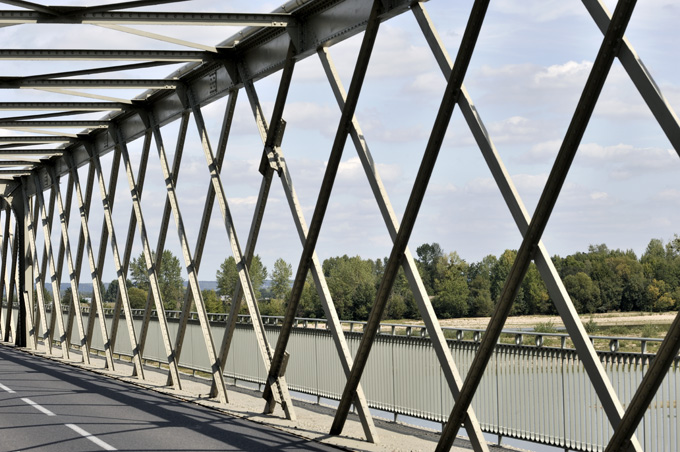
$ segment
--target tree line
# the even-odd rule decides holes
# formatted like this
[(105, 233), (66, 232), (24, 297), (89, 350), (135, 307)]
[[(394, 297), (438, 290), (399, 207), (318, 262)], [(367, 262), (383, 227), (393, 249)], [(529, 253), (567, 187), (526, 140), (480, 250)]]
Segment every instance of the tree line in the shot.
[[(640, 258), (631, 250), (612, 250), (603, 244), (590, 246), (587, 252), (578, 252), (565, 257), (553, 256), (552, 261), (578, 312), (582, 314), (615, 311), (664, 311), (677, 309), (680, 305), (680, 238), (676, 235), (668, 243), (652, 238)], [(489, 255), (477, 262), (467, 262), (455, 252), (445, 252), (438, 243), (420, 245), (416, 250), (416, 263), (423, 283), (438, 318), (490, 316), (517, 254), (514, 250), (506, 250), (498, 256)], [(346, 320), (367, 320), (387, 263), (387, 258), (373, 260), (345, 255), (326, 259), (321, 267), (340, 318)], [(278, 258), (270, 274), (257, 254), (248, 269), (261, 315), (283, 315), (292, 284), (292, 265)], [(537, 267), (532, 263), (520, 287), (510, 315), (556, 314), (556, 310)], [(240, 284), (237, 264), (232, 256), (223, 261), (216, 273), (217, 290), (202, 290), (207, 312), (228, 313), (236, 289)], [(180, 262), (170, 251), (164, 250), (158, 275), (160, 291), (167, 310), (179, 309), (184, 301), (185, 291)], [(386, 307), (385, 319), (419, 319), (420, 315), (412, 292), (404, 272), (400, 269)], [(144, 255), (131, 260), (128, 291), (133, 308), (144, 308), (150, 288)], [(301, 317), (320, 318), (326, 317), (310, 272), (304, 286), (297, 315)], [(114, 303), (118, 294), (118, 282), (113, 280), (104, 295), (105, 302)], [(244, 302), (240, 312), (247, 313)]]

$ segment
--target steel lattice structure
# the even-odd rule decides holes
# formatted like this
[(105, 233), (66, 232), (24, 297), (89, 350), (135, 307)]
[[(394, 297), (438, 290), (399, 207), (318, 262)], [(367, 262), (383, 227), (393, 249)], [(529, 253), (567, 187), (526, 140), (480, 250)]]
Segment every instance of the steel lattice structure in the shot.
[[(123, 311), (132, 348), (136, 375), (144, 380), (142, 361), (149, 317), (157, 311), (169, 369), (169, 384), (181, 387), (182, 379), (177, 366), (192, 302), (198, 311), (206, 349), (212, 363), (213, 397), (228, 404), (223, 371), (239, 309), (244, 301), (251, 315), (261, 357), (269, 374), (264, 396), (270, 413), (280, 403), (288, 419), (296, 419), (285, 378), (287, 343), (308, 271), (313, 276), (347, 381), (330, 434), (341, 435), (351, 404), (356, 406), (368, 442), (378, 439), (360, 382), (392, 286), (400, 267), (405, 272), (450, 389), (456, 401), (437, 450), (449, 450), (460, 425), (464, 425), (476, 450), (489, 450), (470, 404), (531, 260), (536, 263), (615, 431), (607, 450), (642, 449), (632, 434), (680, 346), (680, 317), (676, 318), (631, 404), (624, 410), (608, 379), (541, 238), (614, 58), (618, 58), (676, 151), (680, 151), (680, 123), (624, 34), (636, 1), (620, 0), (612, 15), (600, 0), (582, 2), (605, 37), (533, 218), (529, 216), (463, 83), (490, 0), (476, 0), (454, 61), (443, 46), (422, 2), (410, 0), (295, 0), (270, 14), (135, 12), (138, 7), (171, 4), (177, 0), (143, 0), (89, 7), (52, 7), (19, 0), (1, 2), (24, 8), (0, 12), (0, 27), (21, 24), (91, 24), (184, 46), (187, 50), (0, 49), (0, 59), (41, 61), (88, 60), (103, 62), (98, 68), (0, 78), (0, 90), (38, 89), (94, 98), (86, 102), (1, 102), (0, 109), (9, 113), (0, 120), (1, 128), (30, 132), (24, 135), (0, 137), (0, 189), (4, 216), (0, 292), (8, 295), (9, 306), (0, 319), (4, 342), (13, 338), (18, 345), (36, 347), (41, 338), (51, 355), (53, 341), (59, 342), (65, 359), (72, 344), (82, 349), (87, 364), (97, 312), (109, 369), (114, 369), (115, 334)], [(524, 239), (472, 367), (463, 382), (455, 364), (407, 244), (455, 106), (460, 109)], [(398, 221), (354, 113), (381, 23), (401, 14), (412, 14), (423, 32), (447, 84), (402, 221)], [(394, 245), (359, 350), (352, 359), (315, 249), (347, 139), (355, 147)], [(283, 113), (296, 62), (308, 57), (319, 57), (342, 113), (311, 221), (306, 223), (282, 149), (285, 124)], [(253, 257), (274, 174), (280, 179), (303, 248), (278, 343), (268, 344), (248, 271)], [(238, 240), (222, 180), (227, 176), (221, 172), (238, 94), (247, 96), (264, 146), (259, 170), (263, 177), (253, 219), (244, 248)], [(210, 217), (217, 201), (233, 257), (237, 260), (239, 281), (222, 343), (214, 343), (198, 278)], [(192, 122), (198, 130), (210, 178), (198, 242), (189, 243), (175, 189), (186, 135)], [(171, 214), (175, 222), (189, 281), (178, 334), (170, 336), (157, 277)], [(150, 148), (156, 149), (167, 190), (158, 243), (149, 242), (141, 201)], [(53, 285), (55, 312), (62, 312), (60, 290), (65, 260), (73, 299), (77, 300), (81, 266), (88, 265), (95, 294), (88, 323), (71, 302), (66, 324), (60, 315), (47, 316), (43, 289), (48, 280)], [(141, 332), (134, 329), (126, 278), (136, 234), (142, 243), (151, 288)], [(234, 25), (248, 28), (216, 46), (208, 46), (132, 28), (126, 25)], [(350, 85), (345, 92), (330, 55), (334, 44), (360, 34), (362, 42)], [(118, 241), (112, 221), (117, 174), (122, 169), (127, 179), (133, 208), (125, 241)], [(104, 320), (101, 273), (109, 243), (120, 288), (111, 331)], [(271, 117), (266, 119), (253, 82), (281, 70), (281, 78)], [(204, 118), (203, 107), (227, 96), (219, 142), (211, 143)], [(102, 201), (103, 221), (99, 251), (92, 247), (90, 205), (96, 197)], [(142, 79), (135, 71), (180, 62), (187, 64), (164, 79)], [(148, 90), (134, 99), (117, 99), (76, 90), (118, 88)], [(172, 163), (164, 142), (164, 126), (179, 120), (179, 136)], [(79, 233), (75, 237), (67, 225), (74, 197), (81, 215)], [(129, 154), (128, 142), (143, 139), (142, 162), (135, 168)], [(18, 331), (11, 331), (11, 301), (16, 297), (21, 310)], [(114, 157), (108, 185), (100, 159), (111, 152)], [(98, 119), (79, 119), (80, 115), (96, 111), (106, 115)], [(52, 227), (61, 230), (60, 244), (51, 243)], [(75, 134), (55, 134), (50, 128), (74, 128)], [(41, 261), (36, 238), (42, 234), (45, 252)], [(88, 168), (87, 178), (81, 182), (78, 168)], [(74, 327), (80, 343), (68, 343)], [(108, 74), (129, 73), (125, 78), (108, 78)], [(105, 61), (131, 62), (112, 66)], [(26, 116), (19, 111), (40, 111)]]

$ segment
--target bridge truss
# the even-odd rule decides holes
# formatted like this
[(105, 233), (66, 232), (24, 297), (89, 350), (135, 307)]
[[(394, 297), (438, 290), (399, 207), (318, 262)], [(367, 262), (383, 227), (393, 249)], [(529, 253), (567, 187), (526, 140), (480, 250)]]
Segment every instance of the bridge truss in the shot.
[[(0, 311), (3, 339), (36, 349), (41, 339), (50, 355), (57, 341), (64, 359), (70, 359), (71, 346), (79, 347), (87, 364), (97, 316), (108, 368), (113, 370), (116, 330), (127, 328), (137, 378), (144, 379), (144, 350), (151, 311), (157, 312), (169, 373), (168, 384), (180, 388), (183, 380), (177, 365), (192, 304), (198, 313), (205, 346), (212, 365), (213, 397), (228, 404), (223, 372), (240, 306), (246, 302), (268, 378), (264, 396), (269, 413), (279, 403), (290, 420), (296, 416), (285, 380), (286, 348), (308, 272), (313, 277), (347, 381), (330, 434), (341, 435), (351, 404), (356, 407), (368, 442), (378, 439), (360, 382), (391, 290), (400, 267), (405, 272), (450, 389), (456, 401), (436, 450), (449, 450), (460, 426), (464, 425), (476, 450), (489, 450), (470, 404), (530, 262), (534, 260), (615, 431), (607, 450), (642, 449), (633, 433), (680, 347), (680, 317), (676, 319), (628, 408), (624, 410), (608, 379), (541, 238), (614, 59), (619, 60), (676, 151), (680, 151), (680, 123), (624, 34), (636, 1), (620, 0), (611, 14), (600, 0), (583, 0), (583, 4), (605, 37), (533, 217), (529, 216), (463, 83), (490, 0), (475, 0), (460, 46), (452, 60), (433, 26), (424, 3), (411, 0), (294, 0), (269, 14), (167, 12), (160, 7), (178, 0), (140, 0), (88, 7), (56, 7), (18, 0), (0, 2), (20, 8), (0, 12), (0, 26), (94, 25), (180, 46), (184, 50), (66, 49), (0, 49), (0, 59), (46, 62), (84, 60), (95, 62), (93, 68), (0, 77), (1, 90), (41, 90), (91, 99), (87, 101), (49, 102), (30, 97), (24, 102), (0, 102), (0, 128), (23, 132), (15, 136), (0, 135), (0, 186), (3, 220), (0, 293), (7, 294), (8, 308)], [(451, 354), (407, 244), (455, 106), (460, 109), (524, 240), (473, 363), (463, 381)], [(414, 15), (447, 83), (402, 220), (398, 221), (354, 113), (381, 24), (401, 14)], [(355, 148), (394, 245), (358, 351), (352, 358), (315, 250), (347, 139)], [(296, 63), (308, 57), (320, 59), (341, 114), (311, 220), (307, 225), (282, 148), (285, 129), (283, 114)], [(280, 180), (303, 248), (278, 343), (268, 344), (249, 274), (274, 175)], [(231, 176), (222, 170), (238, 95), (246, 96), (263, 143), (260, 166), (261, 184), (247, 241), (239, 242), (222, 180)], [(221, 223), (238, 266), (239, 286), (233, 300), (223, 341), (214, 342), (199, 281), (199, 271), (215, 201), (221, 212)], [(176, 189), (189, 127), (196, 127), (210, 176), (203, 215), (196, 243), (189, 242)], [(177, 334), (172, 336), (167, 324), (158, 275), (171, 216), (175, 223), (189, 282)], [(135, 331), (126, 281), (137, 234), (142, 245), (150, 286), (142, 330)], [(226, 25), (246, 27), (240, 33), (213, 47), (135, 28), (129, 25), (197, 26)], [(159, 163), (167, 193), (156, 244), (149, 239), (142, 203), (147, 165)], [(333, 45), (357, 35), (362, 41), (348, 90), (343, 87), (332, 59)], [(125, 174), (132, 206), (125, 240), (116, 237), (113, 211), (119, 171)], [(104, 320), (102, 273), (109, 245), (119, 287), (112, 326)], [(254, 83), (276, 72), (282, 72), (271, 116), (266, 117)], [(87, 323), (72, 301), (78, 299), (82, 265), (87, 266), (94, 290), (91, 311)], [(212, 141), (204, 119), (206, 107), (226, 97), (219, 139)], [(181, 63), (182, 67), (165, 78), (143, 78), (143, 70)], [(113, 88), (143, 91), (133, 98), (117, 98), (78, 90), (104, 90)], [(59, 292), (65, 262), (72, 295), (67, 307)], [(43, 293), (48, 282), (53, 286), (54, 308), (49, 316)], [(178, 129), (174, 153), (165, 145), (170, 123)], [(103, 221), (97, 251), (90, 233), (92, 221)], [(137, 166), (127, 146), (137, 139), (143, 142)], [(92, 200), (102, 203), (102, 218), (90, 217)], [(101, 159), (108, 154), (112, 161), (108, 182)], [(19, 318), (13, 320), (11, 305), (16, 299), (20, 308)], [(69, 218), (74, 201), (80, 214), (79, 222)], [(52, 242), (52, 228), (60, 230), (59, 243)], [(62, 321), (62, 308), (69, 310), (68, 322)], [(76, 133), (58, 133), (53, 130), (76, 129)], [(159, 160), (149, 158), (153, 147)], [(75, 330), (78, 342), (69, 343)]]

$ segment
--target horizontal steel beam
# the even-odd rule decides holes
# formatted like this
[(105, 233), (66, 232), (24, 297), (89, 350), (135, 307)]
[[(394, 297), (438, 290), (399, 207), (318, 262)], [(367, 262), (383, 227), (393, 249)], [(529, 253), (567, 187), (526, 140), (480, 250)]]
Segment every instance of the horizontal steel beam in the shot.
[(249, 26), (286, 27), (294, 21), (290, 14), (280, 13), (235, 13), (169, 12), (83, 12), (83, 8), (76, 9), (60, 15), (49, 14), (45, 12), (5, 10), (0, 11), (0, 24), (27, 24), (36, 23), (65, 24), (98, 24), (102, 23), (152, 25), (237, 26), (245, 27)]
[(54, 156), (58, 156), (62, 155), (66, 152), (65, 150), (39, 149), (0, 149), (0, 156), (3, 158), (7, 158), (12, 155), (19, 155), (23, 156), (28, 155), (37, 155)]
[(37, 136), (0, 136), (0, 143), (43, 143), (66, 142), (72, 142), (76, 140), (72, 137), (60, 136), (51, 136), (47, 137)]
[[(294, 30), (297, 52), (295, 57), (298, 61), (316, 53), (318, 48), (333, 45), (364, 32), (372, 3), (364, 0), (309, 0), (298, 6), (293, 6), (288, 9), (295, 17), (297, 26), (288, 28), (249, 27), (220, 43), (218, 47), (229, 47), (239, 43), (233, 51), (221, 51), (224, 56), (220, 61), (187, 64), (167, 77), (171, 79), (179, 78), (195, 96), (197, 104), (204, 106), (220, 99), (230, 92), (243, 86), (243, 80), (231, 76), (224, 64), (240, 65), (244, 68), (242, 79), (254, 81), (279, 71), (283, 66), (291, 36), (290, 29)], [(115, 110), (124, 111), (130, 109), (130, 105), (114, 102), (103, 103), (0, 103), (0, 110), (95, 111)], [(174, 90), (148, 91), (147, 107), (162, 126), (180, 118), (185, 109)], [(115, 119), (126, 140), (130, 141), (143, 136), (148, 128), (134, 114), (112, 112), (105, 119)], [(412, 0), (393, 0), (381, 8), (379, 20), (383, 21), (410, 10)], [(113, 147), (105, 134), (95, 130), (86, 138), (94, 143), (93, 150), (100, 155), (110, 152)], [(30, 79), (42, 79), (118, 71), (112, 68), (93, 69), (31, 76)], [(78, 167), (82, 165), (91, 157), (80, 143), (68, 147)], [(116, 68), (140, 68), (173, 63), (165, 61), (154, 61), (120, 66)], [(69, 168), (61, 158), (53, 162), (58, 175), (66, 174)], [(0, 187), (0, 193), (11, 191), (12, 187)], [(27, 187), (29, 194), (32, 194), (33, 187)]]
[(32, 166), (39, 162), (39, 161), (17, 160), (13, 160), (15, 161), (9, 160), (11, 161), (0, 161), (0, 167), (7, 168), (7, 167), (26, 166)]
[(99, 88), (110, 89), (114, 88), (123, 89), (175, 89), (180, 81), (176, 80), (152, 79), (52, 79), (40, 80), (8, 79), (0, 78), (0, 89), (35, 88)]
[(120, 111), (129, 108), (128, 104), (116, 102), (0, 102), (0, 111), (90, 111)]
[(30, 170), (0, 170), (0, 175), (12, 176), (17, 177), (24, 176), (28, 176), (32, 174)]
[(127, 61), (169, 61), (186, 62), (215, 60), (216, 54), (204, 51), (165, 50), (134, 50), (72, 49), (1, 49), (0, 54), (0, 60), (70, 60), (104, 60)]
[(45, 120), (31, 121), (4, 121), (0, 119), (0, 127), (17, 129), (26, 128), (44, 127), (51, 128), (105, 128), (111, 125), (111, 121), (97, 120), (66, 120), (62, 121), (54, 120), (49, 121)]

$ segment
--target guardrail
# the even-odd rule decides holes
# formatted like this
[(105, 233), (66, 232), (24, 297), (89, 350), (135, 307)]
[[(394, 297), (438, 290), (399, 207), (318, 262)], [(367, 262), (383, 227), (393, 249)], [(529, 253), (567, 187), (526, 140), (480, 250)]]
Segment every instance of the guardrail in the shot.
[[(613, 431), (574, 349), (569, 348), (567, 334), (506, 330), (498, 344), (472, 404), (484, 432), (581, 451), (603, 450)], [(386, 323), (381, 325), (362, 383), (369, 406), (392, 413), (445, 423), (454, 402), (424, 326)], [(299, 318), (289, 344), (290, 358), (286, 375), (289, 386), (292, 390), (322, 398), (339, 400), (346, 381), (325, 320)], [(678, 401), (680, 397), (680, 358), (676, 358), (636, 433), (646, 450), (680, 450), (680, 421), (678, 417)], [(647, 344), (661, 339), (593, 336), (591, 340), (605, 342), (609, 349), (598, 352), (605, 371), (625, 408), (655, 355), (646, 352)], [(235, 380), (263, 384), (267, 376), (258, 353), (249, 316), (240, 316), (225, 369), (225, 375)], [(444, 328), (450, 351), (464, 379), (485, 330), (462, 328)], [(190, 320), (180, 366), (195, 372), (210, 372), (210, 366), (204, 350), (197, 320)], [(151, 322), (144, 359), (157, 362), (165, 361), (157, 322)], [(364, 322), (342, 321), (351, 354), (356, 352), (365, 326)], [(269, 343), (276, 343), (281, 317), (263, 317)], [(225, 314), (211, 314), (213, 336), (218, 344), (223, 333)], [(125, 356), (129, 346), (126, 332), (121, 327), (117, 340), (117, 354)], [(640, 344), (639, 353), (620, 352), (621, 341), (634, 341)], [(169, 311), (168, 317), (171, 327), (180, 314)], [(94, 336), (93, 347), (103, 348)], [(141, 321), (134, 319), (139, 328)]]

